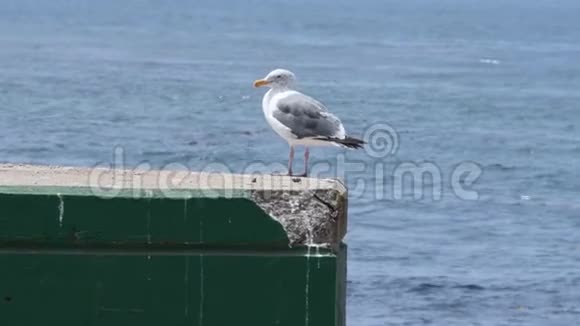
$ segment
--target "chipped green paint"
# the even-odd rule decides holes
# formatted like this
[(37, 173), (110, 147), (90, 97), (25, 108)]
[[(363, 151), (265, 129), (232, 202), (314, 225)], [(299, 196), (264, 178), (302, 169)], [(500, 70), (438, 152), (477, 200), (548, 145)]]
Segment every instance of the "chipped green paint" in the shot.
[(258, 207), (243, 190), (225, 198), (219, 190), (212, 196), (194, 190), (134, 197), (129, 191), (114, 198), (99, 198), (83, 188), (36, 188), (0, 187), (0, 325), (238, 325), (302, 325), (333, 326), (344, 325), (346, 246), (334, 245), (328, 248), (288, 247), (288, 238), (282, 226)]

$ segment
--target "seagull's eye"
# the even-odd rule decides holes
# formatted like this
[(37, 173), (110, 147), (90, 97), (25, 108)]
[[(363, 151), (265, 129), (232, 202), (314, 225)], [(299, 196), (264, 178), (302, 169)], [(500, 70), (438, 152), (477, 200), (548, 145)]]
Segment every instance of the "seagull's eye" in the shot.
[(276, 78), (281, 79), (282, 77), (282, 75), (277, 75)]

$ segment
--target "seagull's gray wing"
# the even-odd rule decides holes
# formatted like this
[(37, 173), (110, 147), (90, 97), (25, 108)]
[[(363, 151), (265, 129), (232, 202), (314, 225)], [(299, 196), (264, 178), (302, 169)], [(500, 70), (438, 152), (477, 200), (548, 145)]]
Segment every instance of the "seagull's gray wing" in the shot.
[(327, 138), (344, 137), (342, 125), (340, 120), (329, 112), (323, 104), (310, 97), (297, 92), (280, 99), (277, 103), (277, 107), (272, 114), (280, 123), (289, 128), (292, 133), (298, 138), (323, 137)]

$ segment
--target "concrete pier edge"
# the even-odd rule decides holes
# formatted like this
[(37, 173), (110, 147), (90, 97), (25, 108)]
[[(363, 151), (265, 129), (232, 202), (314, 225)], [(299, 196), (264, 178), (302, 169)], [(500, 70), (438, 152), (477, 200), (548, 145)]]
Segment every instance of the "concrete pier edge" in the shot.
[(346, 293), (346, 245), (341, 241), (346, 233), (347, 191), (343, 184), (337, 180), (264, 175), (243, 175), (178, 171), (144, 171), (5, 164), (0, 166), (0, 303), (0, 325), (36, 325), (40, 324), (77, 325), (278, 325), (282, 326), (313, 325), (344, 326)]

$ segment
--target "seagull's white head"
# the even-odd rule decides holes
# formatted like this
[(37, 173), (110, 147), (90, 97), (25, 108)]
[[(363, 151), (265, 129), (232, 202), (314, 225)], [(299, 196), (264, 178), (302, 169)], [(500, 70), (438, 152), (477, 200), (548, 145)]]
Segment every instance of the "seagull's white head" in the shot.
[(288, 88), (292, 87), (296, 79), (294, 74), (290, 71), (283, 69), (276, 69), (272, 71), (266, 76), (262, 79), (254, 81), (254, 87), (268, 86), (272, 88)]

